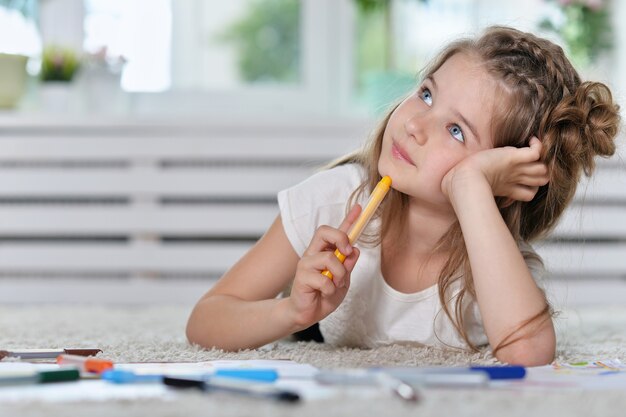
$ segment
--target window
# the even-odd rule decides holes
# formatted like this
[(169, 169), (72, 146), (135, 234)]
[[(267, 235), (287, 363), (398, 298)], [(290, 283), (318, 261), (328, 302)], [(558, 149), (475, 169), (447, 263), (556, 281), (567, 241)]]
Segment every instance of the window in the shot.
[(0, 53), (11, 54), (19, 54), (29, 56), (36, 55), (41, 52), (41, 40), (36, 25), (36, 2), (29, 0), (22, 1), (8, 0), (0, 0)]
[[(97, 54), (105, 50), (108, 55), (116, 57), (122, 56), (127, 62), (123, 71), (122, 86), (125, 91), (152, 92), (174, 89), (225, 90), (239, 88), (246, 84), (266, 83), (291, 84), (299, 82), (300, 46), (300, 0), (234, 0), (227, 2), (152, 0), (115, 1), (105, 0), (86, 0), (85, 33), (85, 51)], [(149, 8), (151, 17), (146, 18), (145, 12)]]
[[(168, 90), (172, 84), (171, 75), (171, 49), (172, 13), (170, 0), (85, 0), (84, 32), (85, 30), (84, 51), (94, 55), (100, 55), (111, 63), (122, 58), (125, 62), (122, 72), (121, 85), (125, 91), (136, 92), (158, 92)], [(149, 18), (145, 17), (149, 9)]]
[(513, 26), (523, 30), (535, 31), (544, 5), (544, 0), (529, 0), (517, 6), (504, 2), (492, 0), (405, 0), (403, 1), (379, 2), (380, 7), (370, 8), (359, 8), (355, 27), (356, 49), (357, 53), (354, 67), (356, 83), (355, 94), (357, 102), (371, 112), (378, 113), (384, 112), (388, 106), (415, 88), (419, 77), (419, 72), (448, 41), (463, 36), (467, 36), (489, 25), (496, 24)]
[[(360, 117), (378, 113), (415, 86), (419, 71), (447, 41), (462, 35), (470, 34), (490, 24), (501, 24), (534, 31), (546, 5), (544, 0), (530, 0), (513, 4), (496, 0), (395, 0), (381, 3), (389, 5), (386, 13), (380, 9), (366, 13), (357, 6), (359, 0), (230, 0), (225, 2), (202, 0), (58, 0), (41, 3), (42, 7), (59, 9), (52, 20), (55, 30), (74, 31), (86, 51), (104, 56), (119, 67), (120, 57), (125, 58), (120, 83), (125, 95), (127, 112), (143, 115), (159, 114), (224, 118), (288, 116), (301, 118)], [(79, 32), (58, 24), (65, 17), (68, 3), (77, 3), (84, 14), (84, 28)]]
[(196, 0), (85, 0), (84, 49), (93, 54), (104, 54), (114, 58), (123, 57), (126, 62), (122, 72), (121, 87), (131, 94), (132, 111), (137, 113), (232, 114), (250, 113), (259, 115), (280, 112), (290, 114), (323, 115), (336, 112), (347, 95), (349, 85), (336, 80), (348, 72), (339, 69), (345, 65), (338, 57), (349, 57), (344, 36), (338, 33), (338, 15), (343, 15), (351, 0), (235, 0), (224, 2)]

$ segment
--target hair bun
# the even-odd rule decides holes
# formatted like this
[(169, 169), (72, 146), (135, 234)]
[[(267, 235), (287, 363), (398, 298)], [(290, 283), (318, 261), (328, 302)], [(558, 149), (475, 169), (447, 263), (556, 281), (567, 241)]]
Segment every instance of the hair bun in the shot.
[(593, 157), (597, 156), (608, 157), (614, 154), (616, 147), (614, 141), (617, 133), (620, 120), (619, 111), (619, 106), (613, 102), (612, 94), (606, 85), (596, 82), (583, 82), (577, 89), (574, 95), (574, 104), (581, 114), (580, 126), (581, 134), (581, 144), (585, 151), (583, 157), (583, 169), (586, 175), (590, 175), (594, 167)]

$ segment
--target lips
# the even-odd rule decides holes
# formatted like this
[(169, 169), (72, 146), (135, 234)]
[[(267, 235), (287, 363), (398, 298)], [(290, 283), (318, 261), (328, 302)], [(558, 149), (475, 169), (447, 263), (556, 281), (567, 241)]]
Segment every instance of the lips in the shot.
[(396, 142), (393, 142), (391, 150), (392, 156), (397, 159), (401, 160), (409, 164), (414, 165), (415, 165), (411, 158), (410, 157), (406, 152), (406, 151), (399, 146)]

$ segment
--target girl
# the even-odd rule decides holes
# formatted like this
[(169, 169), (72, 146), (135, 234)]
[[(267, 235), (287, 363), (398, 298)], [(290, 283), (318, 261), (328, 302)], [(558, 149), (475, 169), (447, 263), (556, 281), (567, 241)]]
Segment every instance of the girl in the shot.
[[(593, 172), (595, 155), (612, 156), (619, 123), (618, 108), (605, 84), (582, 81), (559, 47), (544, 39), (510, 28), (492, 27), (476, 40), (460, 40), (446, 47), (426, 71), (420, 88), (392, 110), (368, 145), (300, 184), (279, 193), (280, 215), (259, 242), (198, 302), (187, 324), (187, 338), (194, 344), (231, 350), (257, 347), (319, 323), (320, 336), (333, 345), (368, 347), (397, 343), (474, 349), (488, 343), (499, 361), (530, 366), (551, 363), (555, 353), (555, 334), (550, 309), (540, 283), (544, 265), (528, 243), (545, 235), (553, 228), (574, 194), (582, 170), (588, 176)], [(392, 188), (356, 247), (351, 245), (346, 234), (374, 186), (384, 174), (392, 177)], [(333, 254), (335, 247), (348, 256), (343, 264)], [(276, 297), (290, 284), (292, 292), (284, 298)], [(320, 273), (326, 269), (334, 275), (332, 280)]]

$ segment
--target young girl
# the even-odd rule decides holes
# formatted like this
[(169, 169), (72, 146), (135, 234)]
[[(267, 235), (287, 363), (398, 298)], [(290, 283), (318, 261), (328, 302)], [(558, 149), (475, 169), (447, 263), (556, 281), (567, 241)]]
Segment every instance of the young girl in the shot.
[[(492, 27), (476, 40), (462, 40), (447, 46), (426, 71), (420, 88), (392, 110), (367, 146), (279, 195), (280, 215), (259, 242), (198, 302), (188, 322), (187, 335), (191, 343), (230, 350), (253, 348), (319, 324), (320, 335), (326, 342), (342, 346), (369, 347), (395, 343), (476, 349), (489, 343), (499, 361), (529, 366), (551, 363), (555, 353), (555, 336), (550, 309), (540, 283), (544, 265), (528, 243), (549, 233), (574, 195), (581, 171), (590, 176), (594, 168), (594, 155), (612, 156), (619, 123), (618, 108), (605, 84), (582, 81), (558, 45), (512, 28)], [(392, 188), (356, 246), (351, 245), (346, 234), (374, 186), (384, 174), (392, 177)], [(335, 247), (348, 257), (342, 264), (333, 253)], [(332, 280), (320, 273), (326, 269), (334, 275)], [(289, 296), (277, 297), (291, 284)]]

